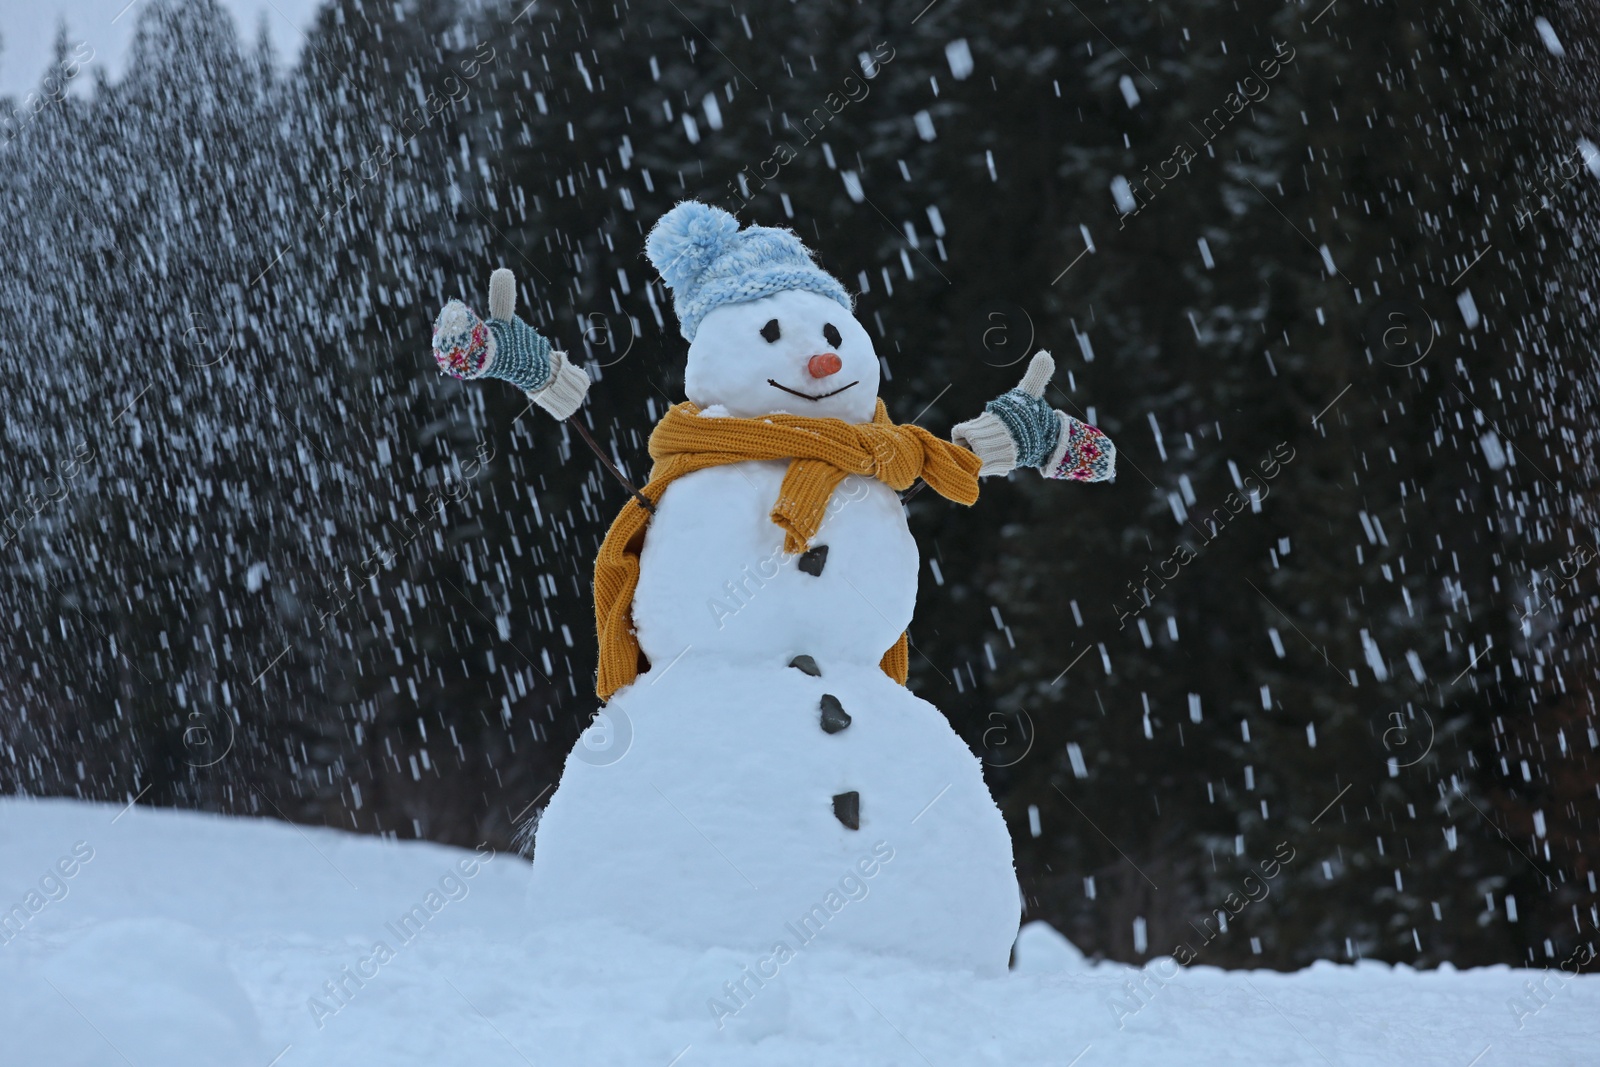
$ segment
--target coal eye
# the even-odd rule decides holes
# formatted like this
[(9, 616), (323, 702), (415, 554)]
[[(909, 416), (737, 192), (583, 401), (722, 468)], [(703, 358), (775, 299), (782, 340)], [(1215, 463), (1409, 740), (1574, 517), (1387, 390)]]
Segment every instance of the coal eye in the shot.
[(760, 331), (760, 335), (769, 343), (774, 343), (779, 340), (781, 335), (780, 326), (778, 320), (774, 318), (766, 323)]
[(830, 346), (836, 348), (842, 344), (842, 338), (837, 328), (833, 324), (829, 323), (824, 325), (822, 333), (825, 339)]

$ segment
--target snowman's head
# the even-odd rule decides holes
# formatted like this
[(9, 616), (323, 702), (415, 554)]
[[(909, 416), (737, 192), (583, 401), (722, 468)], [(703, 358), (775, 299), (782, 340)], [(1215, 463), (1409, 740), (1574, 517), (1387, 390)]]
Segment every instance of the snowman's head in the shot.
[(800, 240), (789, 230), (753, 226), (741, 231), (731, 213), (693, 201), (685, 201), (664, 215), (647, 238), (647, 254), (671, 290), (683, 334), (690, 343), (685, 381), (688, 398), (702, 408), (719, 406), (732, 416), (750, 418), (780, 412), (866, 423), (874, 417), (880, 368), (870, 337), (852, 315), (850, 298), (838, 281), (818, 268)]
[(749, 418), (778, 412), (839, 419), (856, 424), (872, 421), (879, 384), (879, 362), (867, 331), (833, 300), (806, 290), (787, 290), (744, 302), (720, 305), (704, 317), (689, 350), (684, 386), (689, 399), (702, 408), (720, 404), (732, 416)]

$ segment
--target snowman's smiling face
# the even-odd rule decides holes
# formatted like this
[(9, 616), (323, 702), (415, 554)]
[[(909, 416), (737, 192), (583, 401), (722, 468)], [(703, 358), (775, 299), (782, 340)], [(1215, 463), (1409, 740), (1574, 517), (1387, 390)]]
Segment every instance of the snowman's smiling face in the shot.
[(690, 400), (703, 409), (718, 405), (733, 417), (754, 418), (777, 412), (840, 420), (858, 424), (872, 421), (879, 384), (879, 362), (867, 331), (835, 301), (815, 293), (795, 290), (773, 294), (753, 301), (720, 305), (702, 319), (689, 350), (684, 386)]

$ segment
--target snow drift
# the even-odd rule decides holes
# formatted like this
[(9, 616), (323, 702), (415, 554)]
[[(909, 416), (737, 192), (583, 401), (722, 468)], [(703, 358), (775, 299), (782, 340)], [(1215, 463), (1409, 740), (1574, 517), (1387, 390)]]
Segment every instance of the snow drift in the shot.
[[(519, 856), (392, 841), (265, 821), (68, 801), (0, 801), (0, 1031), (5, 1063), (151, 1067), (447, 1064), (502, 1065), (888, 1065), (1051, 1064), (1099, 1065), (1374, 1064), (1592, 1065), (1600, 978), (1499, 967), (1419, 974), (1403, 966), (1318, 964), (1299, 973), (1231, 972), (1159, 959), (1143, 969), (1089, 961), (1043, 923), (1024, 927), (1011, 974), (990, 979), (835, 951), (822, 931), (760, 986), (744, 978), (762, 961), (719, 950), (695, 951), (590, 922), (546, 928), (527, 907), (531, 867)], [(717, 999), (740, 1010), (715, 1017), (707, 1005)]]

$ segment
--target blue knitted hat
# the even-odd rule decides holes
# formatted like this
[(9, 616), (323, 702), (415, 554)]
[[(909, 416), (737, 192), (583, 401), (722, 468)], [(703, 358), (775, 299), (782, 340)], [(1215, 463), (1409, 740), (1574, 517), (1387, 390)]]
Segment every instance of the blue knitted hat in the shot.
[(816, 266), (808, 249), (791, 230), (753, 225), (741, 231), (736, 217), (722, 209), (691, 200), (680, 202), (659, 219), (646, 239), (646, 255), (671, 291), (682, 334), (691, 344), (704, 317), (721, 304), (746, 302), (779, 292), (798, 290), (812, 292), (833, 300), (848, 312), (853, 311), (851, 298), (840, 282)]

